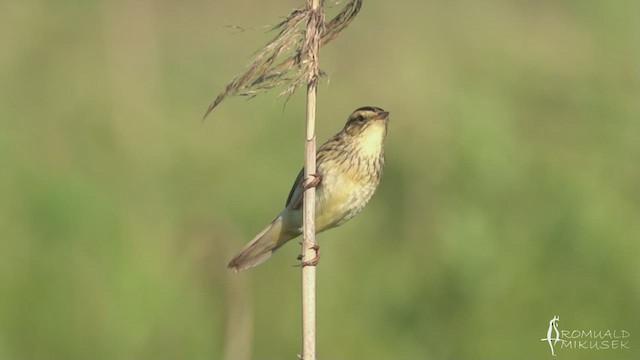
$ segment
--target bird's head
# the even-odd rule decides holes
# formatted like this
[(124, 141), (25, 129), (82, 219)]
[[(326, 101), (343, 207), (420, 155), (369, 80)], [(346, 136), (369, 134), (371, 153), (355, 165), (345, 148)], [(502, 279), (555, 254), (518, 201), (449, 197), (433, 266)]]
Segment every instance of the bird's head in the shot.
[(377, 107), (366, 106), (356, 109), (349, 117), (343, 130), (346, 135), (353, 138), (363, 153), (379, 154), (383, 146), (383, 141), (386, 134), (389, 117), (389, 112)]

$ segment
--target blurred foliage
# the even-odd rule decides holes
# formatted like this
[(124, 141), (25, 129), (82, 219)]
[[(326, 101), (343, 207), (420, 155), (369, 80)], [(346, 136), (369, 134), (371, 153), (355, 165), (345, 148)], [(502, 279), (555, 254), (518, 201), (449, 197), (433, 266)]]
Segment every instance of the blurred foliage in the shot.
[[(331, 78), (319, 88), (318, 142), (338, 131), (354, 108), (370, 104), (391, 110), (385, 174), (379, 190), (366, 210), (349, 224), (320, 236), (323, 256), (318, 274), (319, 356), (325, 359), (527, 359), (551, 356), (543, 338), (552, 315), (560, 315), (560, 329), (625, 329), (631, 333), (631, 350), (559, 350), (563, 359), (607, 358), (638, 359), (640, 345), (639, 220), (640, 97), (638, 31), (640, 8), (637, 1), (458, 1), (364, 2), (362, 13), (340, 37), (321, 51), (321, 66)], [(0, 167), (0, 359), (293, 359), (300, 348), (299, 271), (292, 266), (299, 249), (293, 242), (260, 267), (236, 276), (225, 269), (226, 260), (278, 212), (302, 163), (304, 101), (299, 93), (286, 104), (273, 93), (251, 100), (229, 99), (201, 126), (200, 119), (209, 102), (270, 36), (264, 29), (299, 4), (293, 1), (119, 1), (53, 2), (5, 1), (0, 4)], [(243, 26), (241, 33), (224, 25)]]

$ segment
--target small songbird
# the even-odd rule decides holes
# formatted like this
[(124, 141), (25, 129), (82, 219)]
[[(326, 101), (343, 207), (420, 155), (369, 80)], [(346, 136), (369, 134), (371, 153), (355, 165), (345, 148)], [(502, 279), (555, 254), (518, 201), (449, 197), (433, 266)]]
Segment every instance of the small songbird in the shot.
[(317, 152), (317, 170), (313, 178), (304, 180), (304, 169), (299, 173), (292, 187), (283, 210), (266, 228), (259, 233), (229, 262), (228, 267), (237, 272), (256, 266), (267, 260), (275, 250), (287, 242), (299, 236), (302, 232), (303, 217), (302, 208), (305, 186), (316, 186), (316, 233), (341, 225), (361, 211), (371, 198), (379, 183), (384, 164), (384, 139), (386, 135), (389, 113), (380, 108), (367, 106), (356, 109), (349, 117), (344, 128), (321, 146)]

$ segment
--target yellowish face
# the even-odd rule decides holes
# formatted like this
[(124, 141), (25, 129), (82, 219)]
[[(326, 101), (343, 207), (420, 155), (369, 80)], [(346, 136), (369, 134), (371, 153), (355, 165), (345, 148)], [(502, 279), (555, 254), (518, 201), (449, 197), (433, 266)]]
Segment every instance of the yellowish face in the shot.
[(389, 113), (380, 108), (372, 107), (364, 107), (358, 109), (351, 114), (345, 126), (345, 132), (353, 138), (358, 143), (359, 151), (362, 155), (368, 155), (375, 156), (381, 152), (383, 141), (385, 137), (389, 115)]

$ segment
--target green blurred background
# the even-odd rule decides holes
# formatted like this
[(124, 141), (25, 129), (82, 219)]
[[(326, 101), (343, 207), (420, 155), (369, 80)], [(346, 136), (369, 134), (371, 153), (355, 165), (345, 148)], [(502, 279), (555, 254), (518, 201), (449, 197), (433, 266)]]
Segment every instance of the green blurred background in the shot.
[[(322, 50), (320, 61), (330, 80), (319, 87), (318, 142), (339, 131), (351, 110), (364, 105), (380, 106), (392, 112), (387, 141), (387, 165), (380, 188), (367, 209), (347, 225), (319, 236), (323, 258), (318, 269), (318, 351), (320, 359), (538, 359), (552, 356), (543, 339), (552, 315), (560, 315), (560, 329), (624, 329), (630, 332), (631, 350), (557, 350), (562, 359), (637, 359), (640, 354), (640, 158), (639, 3), (635, 1), (456, 1), (364, 2), (362, 12), (341, 36)], [(273, 92), (250, 101), (228, 98), (202, 126), (200, 120), (209, 102), (271, 36), (263, 26), (275, 23), (301, 1), (15, 1), (0, 2), (0, 276), (0, 359), (293, 359), (300, 350), (300, 271), (293, 266), (300, 247), (290, 243), (261, 267), (236, 275), (224, 268), (228, 259), (281, 209), (291, 184), (302, 164), (304, 100), (299, 93), (286, 104)], [(240, 33), (225, 24), (246, 27)]]

